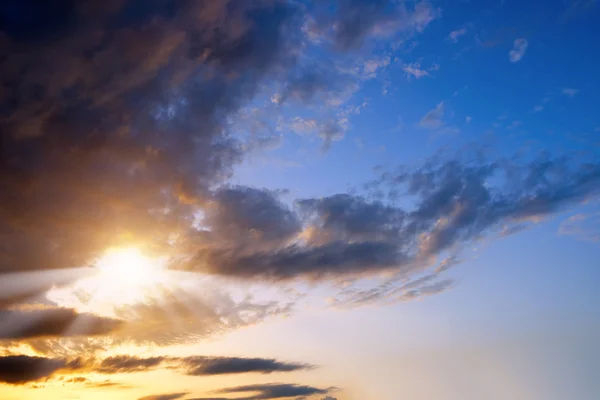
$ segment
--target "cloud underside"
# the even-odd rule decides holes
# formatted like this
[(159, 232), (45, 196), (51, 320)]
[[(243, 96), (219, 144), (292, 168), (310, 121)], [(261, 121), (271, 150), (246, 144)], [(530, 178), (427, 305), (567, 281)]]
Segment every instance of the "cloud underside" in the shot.
[[(215, 392), (216, 394), (239, 395), (234, 398), (242, 400), (265, 400), (305, 396), (324, 395), (333, 389), (321, 389), (309, 386), (288, 384), (263, 384), (261, 385), (248, 385), (222, 389)], [(231, 397), (203, 397), (190, 400), (229, 400)], [(244, 396), (245, 393), (257, 393)], [(238, 396), (242, 393), (242, 397)]]
[[(421, 168), (399, 174), (386, 174), (372, 186), (373, 190), (387, 192), (387, 200), (370, 200), (365, 196), (341, 194), (320, 198), (296, 200), (293, 209), (276, 202), (263, 191), (259, 197), (255, 189), (238, 187), (226, 189), (235, 193), (236, 202), (220, 202), (218, 213), (208, 212), (206, 220), (211, 229), (206, 232), (206, 244), (201, 244), (196, 255), (188, 261), (186, 267), (216, 274), (251, 279), (259, 278), (276, 280), (303, 277), (315, 279), (406, 268), (496, 231), (536, 221), (597, 194), (600, 187), (600, 166), (596, 163), (574, 163), (566, 159), (546, 159), (521, 163), (505, 159), (486, 163), (461, 161), (432, 162)], [(394, 197), (405, 192), (415, 207), (408, 209), (394, 205)], [(236, 215), (235, 222), (219, 220), (221, 215)], [(224, 224), (229, 231), (221, 230)]]
[[(0, 357), (0, 382), (17, 385), (49, 378), (56, 374), (72, 374), (91, 373), (105, 375), (144, 372), (155, 370), (159, 368), (167, 369), (189, 376), (210, 376), (232, 374), (291, 372), (315, 368), (309, 364), (285, 362), (273, 359), (232, 357), (202, 356), (179, 357), (159, 356), (143, 358), (129, 355), (115, 356), (102, 359), (78, 357), (74, 358), (54, 358), (19, 355)], [(68, 383), (80, 383), (88, 380), (84, 377), (76, 377), (64, 381)]]
[[(248, 385), (222, 389), (213, 392), (217, 395), (236, 395), (235, 399), (242, 400), (266, 400), (286, 398), (305, 398), (305, 396), (325, 395), (336, 388), (332, 388), (322, 389), (304, 385), (274, 383), (273, 384)], [(228, 400), (234, 398), (226, 397), (190, 397), (189, 393), (181, 392), (179, 393), (174, 393), (151, 395), (142, 397), (137, 400), (175, 400), (179, 399), (196, 400)], [(327, 396), (322, 400), (336, 400), (333, 397)]]

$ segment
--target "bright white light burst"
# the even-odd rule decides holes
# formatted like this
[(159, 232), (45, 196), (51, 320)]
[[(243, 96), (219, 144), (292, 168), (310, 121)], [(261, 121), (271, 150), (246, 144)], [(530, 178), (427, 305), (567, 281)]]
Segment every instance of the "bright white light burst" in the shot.
[(166, 281), (166, 259), (149, 257), (134, 247), (110, 249), (92, 264), (96, 273), (67, 287), (52, 289), (47, 295), (49, 299), (64, 307), (71, 307), (79, 310), (100, 313), (107, 316), (116, 307), (138, 304), (159, 295)]
[(119, 248), (110, 250), (102, 257), (97, 261), (96, 265), (100, 270), (100, 274), (116, 283), (127, 285), (139, 286), (143, 286), (147, 283), (155, 282), (155, 275), (161, 268), (160, 260), (150, 258), (141, 253), (139, 249), (135, 248)]

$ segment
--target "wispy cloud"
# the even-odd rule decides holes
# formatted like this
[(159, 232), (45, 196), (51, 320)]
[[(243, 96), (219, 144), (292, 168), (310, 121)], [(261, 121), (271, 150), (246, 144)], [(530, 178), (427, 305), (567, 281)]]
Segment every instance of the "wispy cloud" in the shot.
[(589, 214), (577, 214), (570, 217), (562, 222), (558, 230), (559, 234), (573, 236), (583, 240), (594, 242), (600, 242), (600, 213), (591, 213)]
[(419, 79), (430, 75), (430, 72), (438, 71), (440, 67), (438, 64), (432, 64), (432, 66), (426, 69), (422, 68), (420, 62), (413, 62), (415, 63), (405, 64), (404, 63), (403, 70), (409, 78), (412, 77)]
[(442, 119), (444, 115), (445, 103), (442, 101), (433, 109), (426, 113), (424, 117), (420, 121), (419, 125), (424, 128), (429, 129), (437, 129), (443, 126), (444, 123)]
[(579, 93), (579, 89), (578, 89), (566, 87), (562, 89), (561, 93), (566, 96), (571, 97), (571, 98), (575, 96)]
[(158, 394), (154, 395), (150, 395), (139, 398), (138, 400), (177, 400), (181, 399), (189, 394), (190, 393), (184, 392), (180, 392), (178, 393)]
[(460, 37), (466, 34), (467, 32), (467, 28), (463, 27), (463, 28), (458, 29), (451, 32), (450, 33), (447, 38), (447, 40), (454, 42), (452, 43), (457, 43)]
[[(286, 384), (269, 384), (247, 385), (217, 390), (213, 393), (219, 394), (234, 395), (249, 393), (255, 393), (249, 396), (235, 397), (238, 400), (268, 400), (284, 398), (302, 398), (306, 396), (322, 395), (336, 389), (332, 388), (322, 389), (304, 385)], [(197, 398), (193, 400), (227, 400), (224, 398), (219, 398), (212, 397), (208, 398)]]
[(528, 42), (526, 39), (520, 38), (521, 39), (516, 39), (513, 44), (513, 48), (510, 50), (509, 54), (509, 58), (511, 62), (515, 63), (521, 60), (522, 58), (525, 54), (528, 48)]

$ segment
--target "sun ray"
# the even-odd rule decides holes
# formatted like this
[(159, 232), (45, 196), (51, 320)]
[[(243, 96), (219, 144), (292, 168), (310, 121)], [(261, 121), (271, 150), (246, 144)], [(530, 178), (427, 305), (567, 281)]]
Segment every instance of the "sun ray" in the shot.
[(93, 274), (93, 269), (88, 267), (78, 267), (76, 268), (70, 268), (54, 270), (46, 270), (23, 272), (16, 272), (0, 274), (0, 304), (6, 304), (10, 302), (19, 302), (28, 298), (37, 296), (55, 287), (66, 285), (85, 278)]

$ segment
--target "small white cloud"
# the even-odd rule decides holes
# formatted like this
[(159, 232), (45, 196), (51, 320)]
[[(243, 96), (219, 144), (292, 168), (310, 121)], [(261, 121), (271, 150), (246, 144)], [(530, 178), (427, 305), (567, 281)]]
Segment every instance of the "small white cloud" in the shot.
[(365, 79), (372, 79), (376, 77), (379, 69), (389, 66), (391, 62), (391, 57), (387, 56), (380, 59), (373, 59), (365, 61), (363, 65), (363, 74)]
[(527, 50), (528, 46), (528, 41), (525, 39), (521, 38), (514, 40), (513, 48), (509, 53), (509, 58), (511, 62), (515, 63), (519, 61), (525, 54)]
[(467, 29), (466, 28), (463, 28), (452, 31), (449, 35), (448, 34), (447, 40), (454, 42), (452, 43), (457, 43), (459, 38), (467, 33)]
[(570, 88), (563, 88), (562, 90), (562, 94), (567, 96), (569, 97), (573, 97), (578, 94), (579, 90), (580, 89)]
[(536, 105), (533, 109), (534, 112), (541, 112), (544, 108), (544, 106), (542, 105)]
[(280, 104), (282, 99), (282, 95), (279, 93), (275, 93), (270, 99), (272, 103), (276, 104)]
[(437, 105), (435, 109), (429, 111), (421, 120), (419, 125), (424, 128), (429, 129), (437, 129), (443, 126), (442, 118), (444, 114), (445, 105), (443, 101)]
[(418, 63), (412, 63), (410, 64), (405, 64), (403, 68), (403, 70), (409, 77), (412, 76), (418, 79), (429, 75), (428, 71), (424, 69), (421, 69), (420, 64)]
[(465, 119), (466, 123), (468, 124), (472, 121), (472, 117), (471, 116), (467, 116)]
[(417, 79), (430, 75), (430, 72), (437, 71), (440, 69), (440, 65), (434, 62), (431, 67), (426, 69), (422, 68), (420, 62), (415, 62), (408, 64), (404, 64), (403, 69), (409, 79), (411, 76)]

